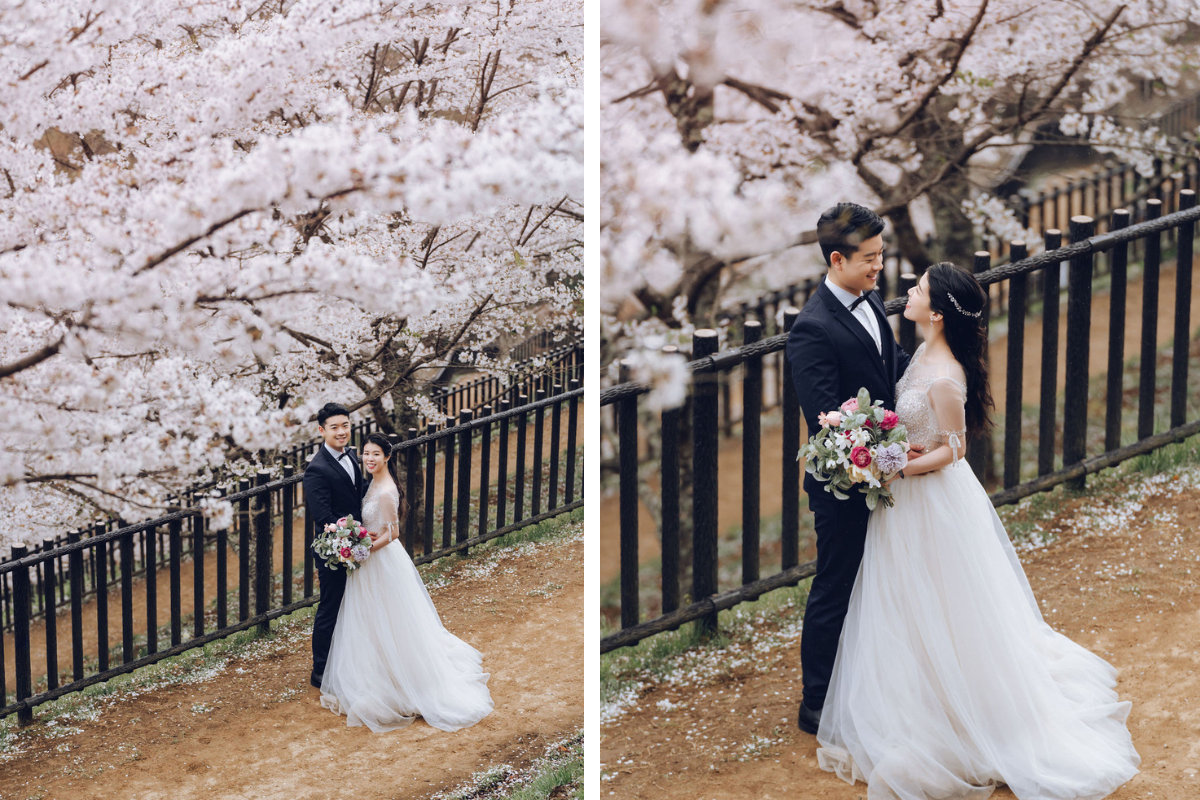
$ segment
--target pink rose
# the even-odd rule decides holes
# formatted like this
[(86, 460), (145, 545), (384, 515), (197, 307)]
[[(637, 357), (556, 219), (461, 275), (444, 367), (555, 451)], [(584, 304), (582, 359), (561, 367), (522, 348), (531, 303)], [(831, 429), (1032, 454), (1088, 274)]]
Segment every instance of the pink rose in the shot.
[(826, 414), (821, 415), (825, 423), (828, 423), (828, 426), (836, 427), (840, 425), (842, 421), (841, 414), (837, 411), (833, 411)]
[(352, 556), (351, 548), (347, 547), (342, 547), (339, 552), (340, 556), (345, 559), (350, 559)]
[(858, 405), (857, 398), (852, 398), (841, 404), (841, 411), (848, 413), (852, 413), (858, 411)]
[(866, 468), (871, 464), (872, 458), (869, 448), (859, 446), (852, 449), (850, 455), (850, 459), (854, 465), (860, 468)]
[(337, 527), (342, 527), (346, 525), (347, 519), (346, 517), (342, 517), (344, 518), (340, 518), (337, 522)]
[(883, 420), (880, 426), (882, 430), (891, 430), (897, 426), (899, 418), (896, 412), (889, 410), (885, 410)]

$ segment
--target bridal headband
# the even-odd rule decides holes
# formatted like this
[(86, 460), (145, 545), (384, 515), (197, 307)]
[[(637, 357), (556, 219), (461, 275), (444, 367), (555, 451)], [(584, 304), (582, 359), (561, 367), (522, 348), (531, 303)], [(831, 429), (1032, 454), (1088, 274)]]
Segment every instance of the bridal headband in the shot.
[(956, 299), (949, 291), (947, 295), (957, 310), (964, 315), (975, 318), (981, 317), (982, 311), (976, 312), (969, 312), (963, 309), (963, 308)]

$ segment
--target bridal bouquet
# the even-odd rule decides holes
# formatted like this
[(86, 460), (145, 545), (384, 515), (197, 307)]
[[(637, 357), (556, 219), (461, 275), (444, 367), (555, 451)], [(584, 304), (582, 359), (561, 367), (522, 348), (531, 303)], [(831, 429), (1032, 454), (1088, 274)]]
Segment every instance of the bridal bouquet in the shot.
[(370, 556), (371, 539), (367, 530), (351, 516), (347, 516), (326, 525), (323, 532), (313, 539), (312, 548), (331, 570), (343, 567), (348, 571), (356, 569)]
[(842, 500), (850, 498), (848, 492), (856, 488), (865, 494), (868, 508), (873, 510), (880, 500), (890, 508), (894, 503), (892, 493), (882, 482), (895, 476), (908, 462), (907, 432), (895, 412), (882, 408), (882, 401), (872, 402), (868, 391), (864, 387), (857, 396), (843, 403), (839, 409), (818, 415), (821, 428), (800, 450), (797, 457), (806, 459), (806, 470), (819, 480), (826, 483), (825, 490)]

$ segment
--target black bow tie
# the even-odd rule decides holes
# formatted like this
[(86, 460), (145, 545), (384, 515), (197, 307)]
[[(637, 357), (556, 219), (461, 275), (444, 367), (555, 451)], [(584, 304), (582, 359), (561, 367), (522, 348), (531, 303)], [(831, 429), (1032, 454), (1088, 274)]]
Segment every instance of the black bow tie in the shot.
[(337, 460), (339, 460), (339, 461), (344, 458), (348, 457), (349, 454), (347, 452), (343, 451), (342, 453), (337, 456)]
[(867, 294), (864, 293), (854, 300), (852, 302), (849, 307), (849, 310), (853, 312), (860, 304), (864, 303), (867, 299)]

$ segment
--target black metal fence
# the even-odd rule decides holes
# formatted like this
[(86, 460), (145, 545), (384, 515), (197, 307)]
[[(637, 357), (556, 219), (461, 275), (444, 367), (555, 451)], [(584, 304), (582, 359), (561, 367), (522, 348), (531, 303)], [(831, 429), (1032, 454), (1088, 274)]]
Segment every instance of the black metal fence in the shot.
[[(509, 384), (503, 385), (498, 378), (482, 378), (451, 387), (453, 391), (433, 396), (434, 401), (449, 420), (440, 427), (421, 418), (417, 431), (423, 434), (450, 425), (465, 413), (486, 415), (494, 409), (513, 408), (556, 386), (568, 385), (572, 380), (582, 382), (583, 348), (577, 343), (570, 343), (545, 353), (545, 363), (536, 367), (526, 361)], [(139, 532), (134, 541), (133, 577), (140, 577), (146, 573), (149, 554), (155, 554), (157, 568), (167, 567), (167, 532), (160, 528), (155, 534), (158, 541), (147, 543), (148, 530)], [(275, 455), (278, 465), (290, 464), (295, 471), (301, 472), (322, 442), (314, 439)], [(11, 631), (14, 625), (12, 580), (9, 574), (0, 574), (0, 631)], [(69, 589), (65, 561), (59, 560), (55, 567), (54, 583), (57, 589), (51, 607), (60, 608), (67, 604)], [(367, 435), (380, 429), (373, 417), (366, 417), (352, 423), (350, 443), (359, 450)], [(192, 507), (202, 498), (218, 487), (219, 481), (205, 481), (192, 486), (182, 497), (181, 507)], [(43, 616), (50, 600), (42, 587), (43, 576), (39, 570), (33, 604), (34, 618)], [(113, 530), (117, 524), (111, 521), (82, 530), (79, 537), (88, 538)], [(67, 545), (71, 540), (69, 534), (58, 534), (48, 540), (51, 549)], [(110, 550), (107, 555), (109, 575), (116, 576), (118, 567), (115, 553)], [(85, 566), (90, 577), (96, 575), (95, 552), (89, 552)], [(83, 596), (86, 600), (95, 593), (96, 582), (93, 578), (84, 582)], [(183, 554), (185, 558), (192, 556), (192, 539), (185, 539)], [(0, 566), (14, 558), (11, 554), (0, 560)], [(529, 341), (535, 344), (543, 340), (536, 338)]]
[[(1146, 199), (1146, 220), (1131, 226), (1127, 210), (1115, 210), (1105, 233), (1096, 234), (1093, 218), (1079, 215), (1070, 220), (1070, 245), (1062, 247), (1060, 231), (1046, 231), (1046, 251), (1028, 258), (1024, 242), (1010, 242), (1011, 263), (993, 268), (989, 252), (978, 252), (974, 269), (985, 286), (1002, 288), (1009, 299), (1005, 386), (993, 386), (993, 395), (1005, 398), (1001, 454), (1003, 488), (990, 495), (996, 506), (1065, 484), (1082, 488), (1087, 475), (1200, 432), (1200, 419), (1187, 419), (1194, 235), (1200, 213), (1193, 190), (1179, 191), (1175, 213), (1163, 216), (1161, 200)], [(650, 388), (630, 381), (602, 391), (601, 406), (613, 406), (613, 414), (601, 413), (601, 425), (615, 424), (618, 444), (620, 525), (620, 631), (601, 638), (603, 653), (698, 619), (714, 625), (717, 612), (814, 575), (815, 561), (800, 565), (800, 465), (796, 460), (803, 423), (784, 354), (786, 336), (799, 310), (784, 307), (781, 328), (768, 338), (760, 338), (763, 326), (752, 319), (741, 326), (743, 346), (718, 352), (715, 331), (697, 331), (693, 344), (689, 403), (661, 413), (660, 469), (661, 615), (644, 621), (640, 613), (638, 533), (639, 489), (638, 482), (639, 400)], [(718, 584), (718, 459), (724, 387), (736, 383), (742, 406), (742, 586), (723, 589)], [(780, 463), (782, 510), (781, 571), (765, 579), (759, 576), (759, 522), (764, 365), (778, 361), (778, 394), (783, 423)], [(1046, 303), (1040, 308), (1042, 331), (1037, 424), (1023, 419), (1025, 332), (1031, 284), (1040, 285), (1044, 297), (1058, 297), (1063, 266), (1066, 272), (1066, 348), (1059, 354), (1060, 303)], [(1157, 425), (1159, 286), (1163, 239), (1170, 231), (1177, 235), (1177, 269), (1171, 352), (1167, 395), (1158, 401), (1170, 423)], [(1092, 398), (1100, 422), (1089, 422), (1088, 387), (1094, 276), (1100, 260), (1111, 277), (1106, 384), (1102, 399)], [(1126, 291), (1130, 254), (1135, 245), (1142, 255), (1141, 341), (1135, 402), (1123, 390)], [(692, 517), (692, 587), (680, 586), (679, 536), (682, 514)], [(692, 508), (686, 508), (680, 484), (680, 440), (685, 429), (691, 436)], [(967, 451), (972, 467), (982, 476), (993, 451), (976, 441)], [(1126, 400), (1136, 405), (1136, 435), (1122, 436)], [(910, 353), (915, 339), (911, 323), (900, 326), (901, 339)], [(1062, 412), (1059, 416), (1059, 361), (1066, 361)], [(900, 313), (904, 299), (888, 301), (888, 314)], [(690, 588), (690, 604), (681, 606), (683, 590)]]
[[(34, 706), (253, 626), (265, 633), (271, 620), (314, 603), (313, 523), (306, 517), (301, 528), (302, 568), (295, 570), (295, 510), (302, 508), (301, 473), (313, 444), (286, 453), (280, 479), (263, 470), (231, 491), (217, 490), (237, 510), (232, 525), (212, 530), (192, 494), (178, 510), (147, 522), (70, 533), (66, 544), (47, 539), (41, 548), (13, 547), (12, 560), (0, 565), (7, 616), (14, 632), (15, 698), (11, 697), (4, 653), (4, 637), (0, 637), (0, 718), (17, 712), (22, 723), (31, 721)], [(396, 442), (392, 464), (405, 464), (406, 496), (424, 498), (422, 513), (410, 513), (403, 527), (403, 546), (421, 565), (583, 506), (581, 451), (578, 440), (580, 383), (573, 377), (568, 385), (536, 390), (534, 399), (521, 393), (516, 404), (500, 399), (497, 410), (485, 405), (478, 418), (469, 410), (442, 429), (423, 434), (411, 428), (407, 439)], [(30, 635), (36, 607), (45, 621), (45, 690), (34, 694)], [(168, 568), (169, 627), (160, 632), (170, 643), (160, 648), (158, 570), (151, 565)], [(83, 645), (84, 601), (91, 596), (95, 602), (96, 653), (88, 653)], [(69, 622), (72, 659), (70, 671), (60, 675), (59, 627)], [(134, 583), (145, 596), (146, 617), (142, 632), (134, 627)], [(110, 616), (110, 590), (120, 589), (120, 626)], [(191, 591), (193, 612), (189, 621), (182, 611), (183, 592)], [(281, 565), (272, 566), (276, 529), (282, 544)], [(216, 591), (206, 591), (206, 572), (215, 568)], [(119, 664), (109, 641), (120, 627)], [(370, 429), (362, 423), (354, 430), (358, 442)], [(236, 588), (231, 588), (230, 569), (237, 570)], [(45, 609), (67, 609), (67, 613), (45, 613)]]
[[(583, 361), (583, 347), (577, 342), (571, 342), (548, 350), (535, 351), (530, 347), (522, 347), (523, 357), (516, 365), (512, 374), (506, 381), (497, 376), (486, 375), (437, 389), (431, 395), (431, 399), (441, 413), (453, 417), (468, 409), (477, 410), (484, 405), (496, 406), (502, 398), (514, 404), (520, 394), (533, 395), (537, 388), (548, 380), (552, 383), (562, 383), (577, 376)], [(535, 359), (542, 362), (540, 366), (534, 366)], [(531, 342), (541, 342), (536, 337)]]

